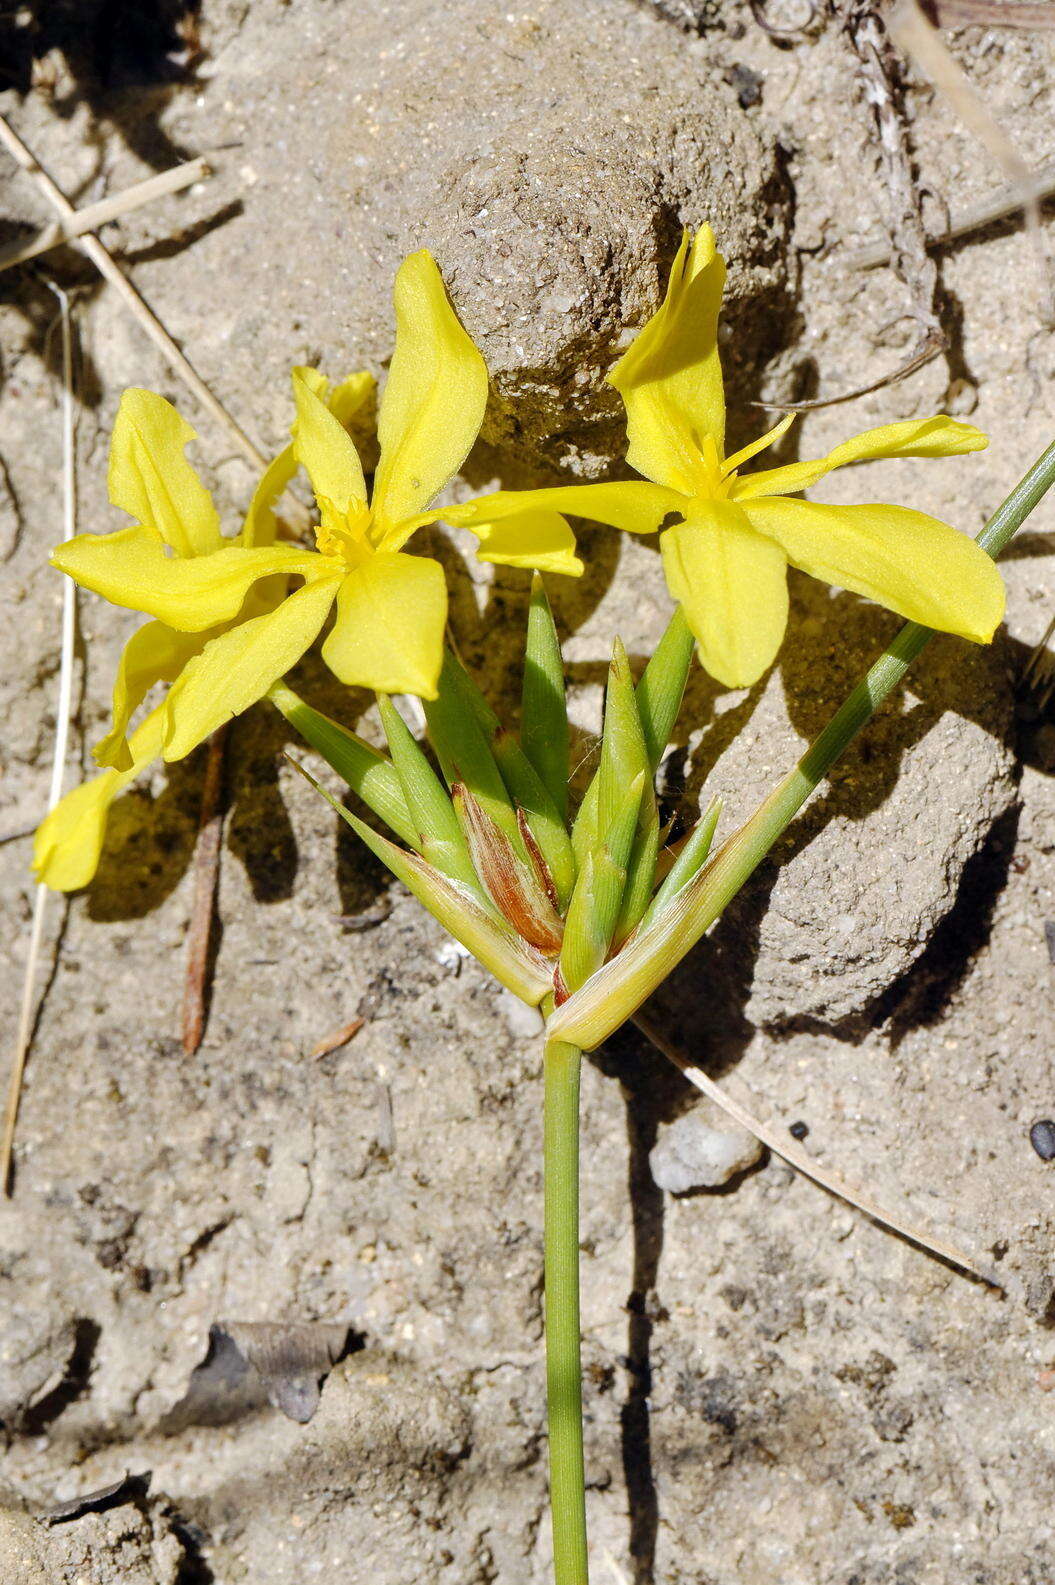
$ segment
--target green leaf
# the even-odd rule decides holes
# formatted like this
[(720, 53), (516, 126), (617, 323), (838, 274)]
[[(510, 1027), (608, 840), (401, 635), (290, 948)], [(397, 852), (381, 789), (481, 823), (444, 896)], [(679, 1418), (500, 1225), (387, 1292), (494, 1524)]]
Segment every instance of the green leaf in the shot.
[(353, 733), (311, 707), (283, 682), (276, 682), (266, 696), (309, 745), (315, 748), (356, 794), (405, 842), (417, 849), (421, 840), (417, 824), (410, 814), (399, 776), (392, 764), (375, 749)]
[(611, 825), (605, 843), (586, 852), (568, 910), (560, 962), (560, 972), (565, 986), (572, 991), (577, 990), (605, 961), (620, 911), (627, 876), (626, 866), (634, 842), (645, 779), (643, 771), (633, 780)]
[(293, 758), (289, 756), (291, 763), (327, 801), (362, 840), (452, 936), (496, 976), (501, 983), (530, 1005), (536, 1005), (552, 992), (552, 974), (544, 959), (490, 913), (485, 911), (475, 897), (459, 883), (439, 873), (415, 853), (405, 852), (348, 811)]
[(522, 692), (520, 740), (524, 753), (546, 789), (562, 823), (567, 815), (569, 767), (569, 733), (563, 660), (553, 616), (541, 575), (536, 572), (533, 577), (528, 618)]
[(613, 934), (614, 943), (619, 947), (632, 932), (648, 908), (655, 887), (656, 869), (660, 839), (660, 823), (652, 782), (647, 781), (644, 786), (637, 828), (627, 869), (627, 877), (618, 919)]
[(491, 740), (499, 728), (498, 720), (456, 658), (448, 650), (444, 656), (437, 699), (423, 702), (431, 741), (448, 785), (463, 783), (519, 850), (522, 846), (515, 810), (491, 747)]
[(641, 921), (641, 928), (646, 929), (666, 907), (677, 893), (706, 863), (723, 805), (723, 799), (715, 796), (685, 841), (670, 870)]
[(682, 609), (678, 606), (646, 668), (636, 690), (637, 703), (649, 761), (653, 772), (658, 768), (680, 710), (695, 645), (695, 641)]
[(576, 877), (575, 857), (566, 827), (540, 777), (511, 733), (500, 728), (492, 743), (492, 749), (506, 786), (514, 802), (523, 812), (531, 833), (548, 869), (562, 909), (567, 906)]
[(614, 643), (606, 695), (600, 765), (597, 773), (598, 789), (597, 823), (599, 832), (606, 833), (623, 805), (627, 787), (640, 773), (651, 773), (628, 660), (623, 643), (617, 638)]
[[(514, 737), (503, 729), (499, 719), (467, 671), (453, 655), (446, 655), (441, 676), (439, 701), (425, 704), (431, 736), (446, 777), (451, 781), (443, 745), (436, 739), (434, 726), (449, 739), (459, 733), (462, 755), (474, 768), (472, 777), (468, 772), (452, 778), (463, 781), (507, 834), (523, 858), (531, 857), (522, 839), (516, 815), (517, 805), (523, 810), (536, 843), (550, 871), (562, 907), (567, 903), (575, 873), (574, 857), (564, 824), (542, 781)], [(452, 757), (449, 764), (462, 770), (462, 761)], [(497, 783), (489, 765), (498, 769)]]
[(378, 694), (378, 705), (393, 764), (399, 777), (410, 814), (417, 826), (421, 840), (414, 844), (434, 867), (479, 893), (479, 885), (459, 822), (450, 798), (423, 751), (387, 695)]

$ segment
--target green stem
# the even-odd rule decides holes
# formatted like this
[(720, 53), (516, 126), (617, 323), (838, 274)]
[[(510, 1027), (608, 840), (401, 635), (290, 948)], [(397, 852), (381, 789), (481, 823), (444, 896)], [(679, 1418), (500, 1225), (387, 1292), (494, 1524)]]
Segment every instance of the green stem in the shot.
[(578, 1047), (550, 1041), (544, 1054), (544, 1272), (551, 1515), (556, 1585), (588, 1585), (585, 1504), (580, 1341), (578, 1200), (579, 1196), (579, 1092), (581, 1053)]

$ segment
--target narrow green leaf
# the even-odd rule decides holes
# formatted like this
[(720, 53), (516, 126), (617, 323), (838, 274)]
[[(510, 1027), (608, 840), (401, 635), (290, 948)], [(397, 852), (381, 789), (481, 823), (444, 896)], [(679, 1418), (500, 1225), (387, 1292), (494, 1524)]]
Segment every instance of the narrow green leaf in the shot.
[(627, 869), (627, 875), (619, 914), (613, 934), (613, 941), (616, 946), (621, 945), (633, 931), (648, 908), (655, 886), (656, 869), (660, 840), (660, 824), (654, 790), (649, 780), (644, 787), (637, 828)]
[(375, 749), (353, 733), (311, 707), (281, 680), (269, 689), (267, 697), (307, 743), (321, 755), (359, 797), (405, 842), (418, 850), (421, 843), (419, 830), (409, 811), (399, 776), (392, 764)]
[(491, 739), (500, 724), (455, 657), (448, 650), (444, 657), (437, 700), (423, 701), (431, 740), (448, 786), (462, 782), (520, 850), (522, 845), (513, 804), (492, 751)]
[(635, 690), (649, 762), (654, 774), (663, 756), (680, 709), (694, 650), (695, 642), (682, 608), (678, 605)]
[[(653, 774), (659, 766), (679, 712), (695, 645), (695, 641), (680, 605), (675, 611), (636, 689), (636, 699), (647, 756)], [(598, 783), (596, 776), (588, 788), (578, 812), (573, 831), (573, 849), (578, 860), (596, 838)]]
[(586, 852), (567, 914), (560, 964), (561, 976), (568, 990), (575, 991), (605, 962), (618, 917), (626, 880), (626, 866), (634, 842), (645, 779), (643, 771), (633, 781), (624, 794), (622, 805), (610, 827), (606, 842)]
[(415, 853), (406, 852), (358, 819), (312, 777), (294, 758), (288, 756), (292, 764), (327, 801), (361, 839), (453, 937), (489, 969), (501, 983), (530, 1005), (536, 1005), (552, 992), (552, 974), (544, 959), (483, 908), (475, 897), (459, 883), (439, 873)]
[(562, 909), (567, 906), (575, 880), (576, 866), (572, 844), (565, 825), (539, 775), (512, 734), (501, 728), (493, 740), (492, 749), (507, 789), (515, 804), (522, 809), (533, 837), (549, 871)]
[(642, 930), (647, 929), (677, 893), (706, 863), (724, 801), (715, 796), (687, 838), (641, 922)]
[(546, 789), (562, 824), (567, 816), (569, 764), (569, 733), (563, 660), (552, 612), (541, 575), (536, 572), (533, 577), (528, 617), (522, 695), (520, 740), (524, 753)]
[(621, 640), (616, 637), (609, 673), (602, 738), (600, 766), (597, 773), (598, 787), (598, 832), (606, 833), (623, 805), (627, 787), (642, 772), (649, 774), (650, 768), (627, 655)]
[[(566, 827), (542, 781), (515, 738), (503, 728), (498, 717), (470, 675), (453, 655), (446, 655), (440, 687), (441, 699), (445, 688), (461, 705), (460, 727), (466, 737), (485, 748), (497, 766), (509, 806), (514, 810), (513, 824), (499, 814), (493, 782), (486, 787), (492, 802), (473, 785), (473, 792), (508, 834), (524, 858), (529, 856), (521, 840), (515, 817), (516, 805), (525, 812), (533, 836), (549, 867), (562, 907), (567, 902), (574, 879), (575, 866)], [(433, 739), (437, 752), (443, 764), (443, 754)], [(458, 778), (470, 785), (468, 776)]]
[(610, 825), (627, 785), (642, 770), (652, 773), (628, 660), (622, 642), (617, 638), (614, 644), (606, 694), (599, 767), (579, 809), (572, 835), (573, 852), (581, 865), (586, 851), (594, 847)]
[(597, 840), (598, 782), (596, 773), (589, 784), (578, 809), (572, 829), (571, 838), (574, 858), (580, 869), (584, 862), (586, 854), (593, 849)]
[[(598, 925), (598, 880), (595, 874), (595, 858), (592, 850), (586, 850), (565, 920), (565, 931), (559, 963), (559, 977), (568, 992), (575, 992), (604, 961), (606, 946)], [(624, 876), (621, 871), (618, 878), (619, 891), (616, 898), (616, 908)], [(609, 872), (613, 866), (607, 860)]]
[(458, 819), (450, 798), (419, 744), (387, 695), (377, 694), (378, 706), (393, 764), (401, 782), (408, 809), (421, 835), (421, 840), (415, 844), (433, 866), (478, 893), (479, 885)]

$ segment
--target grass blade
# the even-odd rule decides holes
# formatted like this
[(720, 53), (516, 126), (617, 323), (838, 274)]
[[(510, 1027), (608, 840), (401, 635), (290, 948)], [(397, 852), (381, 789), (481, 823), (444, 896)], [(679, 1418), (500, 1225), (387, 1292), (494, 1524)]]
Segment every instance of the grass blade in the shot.
[(519, 850), (522, 846), (514, 806), (491, 748), (491, 740), (499, 727), (498, 720), (456, 658), (448, 650), (444, 657), (437, 700), (423, 701), (430, 738), (448, 785), (463, 783)]
[(627, 877), (627, 864), (635, 838), (645, 778), (643, 771), (634, 780), (625, 793), (622, 805), (609, 830), (606, 841), (597, 849), (587, 850), (568, 911), (560, 963), (561, 978), (569, 991), (577, 990), (603, 964), (608, 952), (619, 915)]
[(706, 863), (723, 805), (723, 799), (715, 796), (684, 843), (671, 868), (641, 921), (641, 929), (646, 929), (665, 908), (676, 894)]
[(680, 709), (695, 646), (695, 642), (682, 608), (678, 605), (636, 688), (636, 698), (649, 761), (653, 772), (657, 769), (664, 753)]
[(528, 619), (522, 692), (520, 741), (525, 755), (547, 791), (562, 824), (567, 816), (569, 767), (569, 736), (563, 660), (551, 609), (541, 575), (536, 572), (533, 577)]
[(408, 808), (399, 776), (391, 762), (356, 735), (311, 707), (282, 681), (271, 686), (267, 697), (307, 743), (317, 751), (347, 784), (401, 839), (417, 850), (420, 846), (420, 834)]
[(290, 762), (390, 870), (455, 939), (479, 960), (501, 983), (530, 1005), (536, 1005), (552, 992), (552, 976), (543, 958), (482, 907), (475, 897), (455, 881), (437, 872), (417, 854), (406, 852), (361, 821), (326, 790), (290, 755)]
[(378, 705), (392, 760), (402, 786), (409, 812), (420, 833), (420, 840), (414, 844), (434, 867), (477, 892), (479, 885), (458, 819), (450, 798), (423, 751), (387, 695), (378, 694)]

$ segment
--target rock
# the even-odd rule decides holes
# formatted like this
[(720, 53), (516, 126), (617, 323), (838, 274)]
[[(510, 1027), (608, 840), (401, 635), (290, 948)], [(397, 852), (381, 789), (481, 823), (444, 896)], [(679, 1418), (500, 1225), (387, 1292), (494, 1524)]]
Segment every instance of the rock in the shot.
[[(739, 323), (738, 356), (761, 337), (771, 346), (788, 315), (783, 252), (789, 212), (774, 146), (764, 146), (698, 42), (633, 6), (559, 0), (538, 12), (482, 12), (476, 0), (458, 0), (445, 8), (413, 0), (399, 6), (358, 6), (353, 27), (338, 7), (239, 8), (240, 25), (227, 42), (214, 34), (209, 138), (238, 144), (238, 154), (207, 189), (213, 206), (235, 196), (245, 212), (199, 237), (195, 243), (195, 357), (241, 411), (251, 391), (255, 422), (277, 438), (289, 421), (288, 369), (306, 357), (339, 374), (367, 363), (378, 373), (392, 352), (391, 281), (401, 257), (423, 244), (433, 249), (458, 309), (493, 373), (493, 398), (483, 435), (496, 454), (483, 464), (482, 479), (514, 462), (596, 476), (625, 448), (621, 402), (603, 378), (630, 335), (655, 309), (682, 225), (711, 221), (730, 262), (729, 306)], [(144, 290), (165, 296), (166, 266), (143, 268)], [(130, 236), (149, 220), (132, 217)]]
[(51, 1525), (13, 1509), (0, 1508), (0, 1578), (14, 1585), (57, 1585), (61, 1582), (82, 1582), (86, 1585), (177, 1585), (178, 1580), (191, 1577), (182, 1570), (188, 1557), (161, 1504), (152, 1501), (143, 1505), (127, 1503), (103, 1513), (90, 1513), (66, 1523)]
[(40, 1310), (26, 1310), (12, 1315), (0, 1334), (0, 1423), (8, 1427), (21, 1425), (32, 1412), (63, 1380), (77, 1344), (77, 1324), (73, 1317)]
[[(683, 999), (703, 1000), (705, 1028), (738, 1031), (744, 1022), (775, 1028), (811, 1020), (835, 1026), (886, 1008), (910, 988), (905, 976), (919, 963), (918, 979), (954, 972), (980, 944), (988, 907), (1010, 860), (1016, 789), (1010, 742), (1012, 699), (1000, 644), (988, 649), (937, 638), (917, 661), (903, 689), (887, 701), (774, 851), (714, 929), (661, 994), (666, 1005), (679, 1006), (679, 1023), (694, 1028)], [(682, 718), (698, 725), (690, 737), (689, 791), (694, 804), (720, 792), (726, 800), (717, 839), (730, 835), (794, 763), (897, 629), (897, 619), (848, 595), (832, 595), (819, 583), (796, 575), (793, 579), (793, 615), (778, 668), (755, 693), (722, 694), (695, 668)], [(714, 744), (728, 742), (716, 766)]]
[(649, 1153), (649, 1165), (654, 1180), (659, 1187), (671, 1193), (683, 1193), (692, 1189), (720, 1187), (758, 1161), (763, 1153), (762, 1143), (746, 1130), (730, 1122), (717, 1107), (697, 1106), (662, 1131), (659, 1141)]

